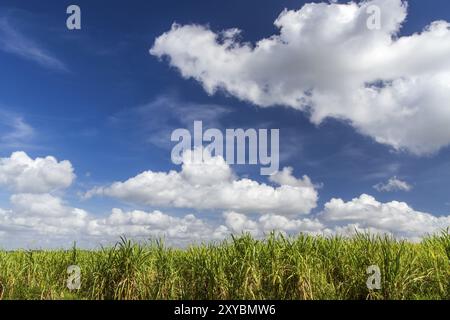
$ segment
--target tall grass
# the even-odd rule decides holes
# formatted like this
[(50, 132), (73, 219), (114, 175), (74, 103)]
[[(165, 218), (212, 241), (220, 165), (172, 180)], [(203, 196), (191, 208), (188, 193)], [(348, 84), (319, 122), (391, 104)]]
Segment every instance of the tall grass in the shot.
[[(299, 236), (292, 238), (271, 234), (264, 240), (257, 240), (248, 235), (232, 238), (221, 243), (193, 246), (186, 249), (167, 248), (161, 241), (151, 241), (145, 244), (137, 244), (123, 238), (114, 246), (91, 251), (77, 249), (53, 251), (0, 251), (0, 299), (450, 299), (450, 235), (445, 232), (440, 235), (430, 236), (419, 243), (401, 242), (385, 236), (358, 235), (352, 238)], [(81, 289), (71, 291), (66, 286), (68, 266), (76, 264), (81, 268)], [(369, 265), (378, 265), (381, 271), (381, 290), (368, 289), (366, 283), (368, 276), (366, 270)]]

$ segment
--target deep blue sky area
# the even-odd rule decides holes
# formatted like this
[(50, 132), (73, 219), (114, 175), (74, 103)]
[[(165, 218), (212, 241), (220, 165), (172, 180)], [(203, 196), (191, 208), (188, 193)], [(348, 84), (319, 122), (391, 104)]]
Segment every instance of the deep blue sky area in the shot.
[[(78, 200), (77, 194), (94, 186), (125, 180), (145, 170), (166, 171), (180, 168), (170, 162), (171, 139), (166, 133), (186, 123), (184, 116), (189, 114), (189, 119), (203, 120), (207, 126), (218, 126), (222, 128), (251, 128), (264, 127), (280, 129), (281, 166), (292, 166), (297, 177), (306, 174), (316, 183), (321, 183), (319, 209), (333, 197), (349, 200), (365, 193), (373, 195), (381, 202), (396, 200), (405, 201), (416, 210), (446, 216), (450, 211), (450, 148), (445, 148), (434, 155), (420, 157), (392, 149), (356, 132), (354, 128), (338, 120), (328, 120), (315, 127), (302, 112), (287, 108), (260, 108), (220, 92), (210, 97), (196, 81), (183, 79), (178, 71), (148, 53), (155, 38), (169, 30), (173, 23), (208, 25), (214, 31), (236, 27), (242, 30), (242, 41), (254, 42), (278, 32), (273, 22), (284, 8), (299, 9), (305, 1), (256, 0), (137, 1), (91, 0), (63, 1), (0, 1), (0, 17), (6, 17), (18, 32), (61, 62), (65, 68), (50, 68), (10, 52), (0, 51), (0, 111), (4, 118), (0, 122), (0, 134), (6, 134), (11, 128), (10, 117), (19, 117), (33, 129), (33, 136), (13, 143), (0, 142), (0, 157), (7, 157), (14, 151), (23, 150), (32, 157), (51, 155), (71, 161), (78, 177), (69, 194), (78, 205), (100, 213), (111, 209), (113, 200), (109, 199)], [(450, 20), (450, 2), (446, 0), (410, 0), (407, 20), (402, 29), (403, 35), (419, 32), (433, 20)], [(386, 181), (395, 175), (414, 186), (410, 192), (381, 193), (373, 188), (375, 184)], [(66, 7), (76, 3), (82, 10), (82, 30), (66, 29)], [(259, 168), (254, 166), (233, 167), (240, 176), (249, 176), (258, 181), (267, 182), (267, 178), (259, 175)], [(214, 111), (213, 115), (203, 112), (208, 108)], [(6, 196), (0, 196), (0, 202), (7, 202)], [(158, 103), (162, 98), (169, 105)]]

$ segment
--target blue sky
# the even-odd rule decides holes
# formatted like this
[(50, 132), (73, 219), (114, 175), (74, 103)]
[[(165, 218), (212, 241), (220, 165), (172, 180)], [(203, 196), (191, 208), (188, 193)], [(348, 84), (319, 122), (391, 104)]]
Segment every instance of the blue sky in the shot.
[[(450, 149), (447, 145), (432, 154), (419, 155), (378, 142), (369, 135), (361, 133), (345, 120), (329, 118), (317, 125), (311, 122), (306, 112), (285, 106), (261, 107), (256, 103), (242, 99), (224, 89), (209, 95), (197, 80), (183, 78), (177, 68), (149, 53), (156, 38), (169, 30), (174, 22), (182, 25), (199, 24), (215, 32), (235, 27), (242, 30), (241, 40), (252, 43), (279, 33), (273, 22), (284, 9), (299, 10), (304, 4), (314, 1), (202, 1), (136, 1), (126, 4), (122, 1), (75, 1), (82, 11), (82, 30), (68, 30), (65, 25), (66, 9), (73, 1), (0, 1), (0, 62), (0, 132), (1, 158), (8, 158), (13, 151), (25, 151), (30, 158), (53, 156), (60, 160), (70, 160), (77, 178), (64, 192), (64, 202), (99, 216), (106, 215), (113, 208), (153, 210), (160, 209), (157, 205), (143, 205), (111, 197), (96, 197), (84, 200), (79, 196), (94, 187), (108, 185), (115, 181), (124, 181), (146, 170), (159, 171), (180, 170), (170, 159), (170, 132), (175, 128), (188, 127), (190, 119), (203, 120), (207, 126), (222, 128), (280, 128), (281, 167), (292, 166), (296, 177), (307, 175), (314, 183), (319, 184), (317, 205), (311, 212), (319, 212), (332, 197), (347, 201), (366, 193), (381, 202), (401, 201), (418, 211), (445, 217), (450, 211)], [(408, 10), (408, 16), (398, 36), (407, 36), (422, 30), (434, 20), (450, 20), (450, 2), (443, 0), (422, 1), (410, 0)], [(412, 186), (410, 191), (379, 192), (374, 185), (386, 182), (394, 176)], [(237, 175), (263, 183), (268, 178), (260, 176), (258, 166), (231, 166)], [(1, 207), (8, 208), (11, 189), (2, 188), (0, 201)], [(192, 211), (172, 208), (170, 212), (177, 217)], [(208, 216), (207, 210), (199, 210), (200, 217)], [(214, 214), (211, 219), (220, 219)]]

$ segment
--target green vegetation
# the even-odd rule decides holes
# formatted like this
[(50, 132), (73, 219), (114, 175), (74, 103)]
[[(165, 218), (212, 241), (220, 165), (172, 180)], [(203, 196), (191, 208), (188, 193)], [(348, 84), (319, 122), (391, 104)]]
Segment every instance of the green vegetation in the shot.
[[(447, 230), (438, 236), (431, 236), (418, 243), (412, 243), (379, 236), (358, 235), (350, 239), (335, 237), (329, 238), (301, 235), (292, 239), (273, 234), (261, 241), (246, 235), (235, 237), (222, 243), (193, 246), (187, 249), (177, 249), (166, 247), (159, 241), (151, 241), (143, 246), (123, 239), (114, 247), (91, 251), (77, 249), (54, 251), (0, 251), (0, 299), (450, 299), (450, 236)], [(81, 269), (81, 289), (72, 291), (66, 288), (68, 265), (78, 265)], [(369, 290), (366, 285), (368, 275), (365, 270), (371, 265), (378, 265), (381, 271), (381, 290)]]

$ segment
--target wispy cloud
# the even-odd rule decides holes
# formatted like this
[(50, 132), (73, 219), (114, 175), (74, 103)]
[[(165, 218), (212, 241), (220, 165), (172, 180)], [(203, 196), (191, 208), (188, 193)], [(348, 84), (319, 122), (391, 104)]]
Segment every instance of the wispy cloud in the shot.
[(35, 135), (35, 131), (33, 127), (25, 121), (23, 117), (6, 111), (0, 110), (0, 145), (4, 147), (8, 147), (15, 148), (27, 146), (30, 141), (32, 140)]
[(173, 145), (170, 139), (172, 131), (178, 128), (191, 128), (195, 120), (201, 120), (206, 128), (222, 128), (221, 121), (223, 117), (231, 112), (226, 106), (211, 104), (200, 104), (180, 100), (176, 94), (166, 94), (158, 97), (144, 105), (125, 110), (114, 115), (109, 120), (112, 125), (130, 129), (135, 132), (146, 141), (158, 147), (165, 149), (170, 149)]
[(32, 61), (44, 67), (59, 71), (66, 71), (68, 70), (65, 64), (35, 41), (18, 30), (16, 26), (13, 25), (7, 16), (0, 16), (0, 50), (9, 53), (16, 55), (24, 59)]
[(392, 177), (385, 183), (379, 183), (373, 186), (377, 191), (382, 192), (405, 191), (410, 191), (412, 188), (412, 186), (406, 182), (401, 180), (396, 177)]

